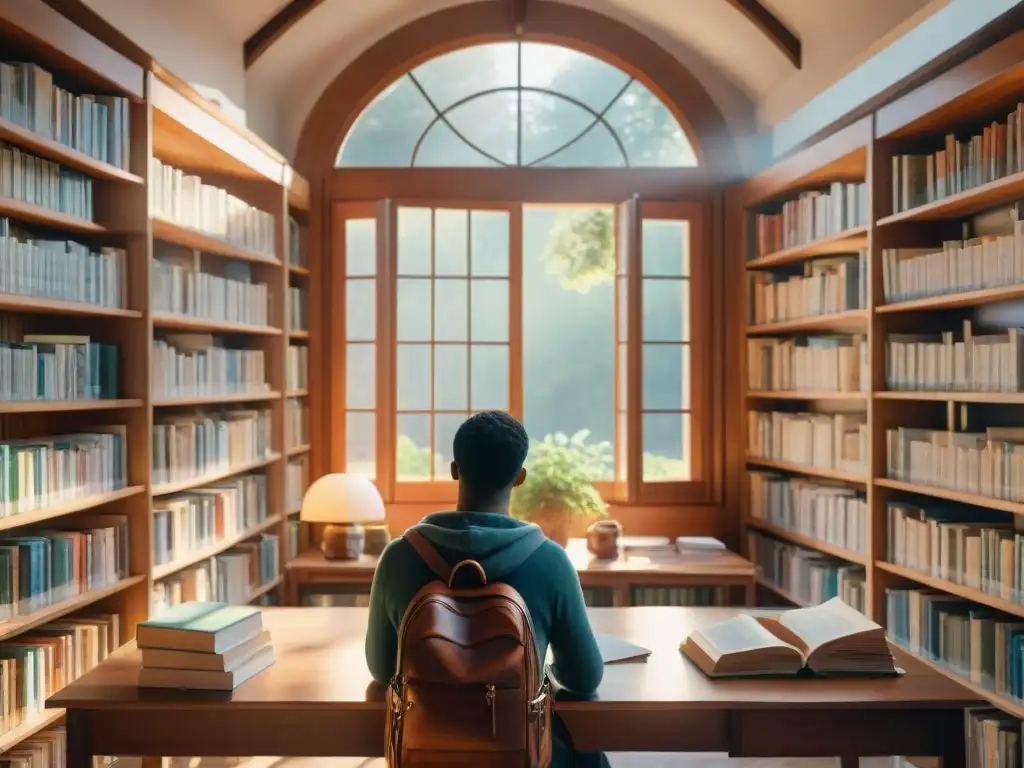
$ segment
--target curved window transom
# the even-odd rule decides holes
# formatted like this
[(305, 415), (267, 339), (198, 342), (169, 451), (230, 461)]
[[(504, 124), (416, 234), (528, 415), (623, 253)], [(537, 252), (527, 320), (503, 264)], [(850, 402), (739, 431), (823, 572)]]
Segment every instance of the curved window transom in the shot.
[(552, 44), (507, 42), (472, 46), (443, 55), (416, 67), (386, 88), (361, 114), (345, 138), (335, 163), (339, 167), (687, 167), (697, 166), (695, 153), (682, 127), (662, 101), (639, 81), (604, 61), (578, 51)]

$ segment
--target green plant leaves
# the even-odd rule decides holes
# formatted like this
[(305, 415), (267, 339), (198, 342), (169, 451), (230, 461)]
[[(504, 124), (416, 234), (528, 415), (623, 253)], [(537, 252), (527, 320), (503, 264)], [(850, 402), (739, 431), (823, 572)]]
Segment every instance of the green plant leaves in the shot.
[(592, 483), (608, 476), (613, 464), (613, 450), (610, 442), (588, 443), (589, 431), (582, 430), (570, 436), (561, 433), (549, 434), (542, 440), (532, 444), (526, 465), (528, 470), (526, 481), (513, 491), (511, 511), (516, 518), (529, 520), (535, 510), (554, 507), (568, 510), (572, 514), (607, 514), (607, 506)]

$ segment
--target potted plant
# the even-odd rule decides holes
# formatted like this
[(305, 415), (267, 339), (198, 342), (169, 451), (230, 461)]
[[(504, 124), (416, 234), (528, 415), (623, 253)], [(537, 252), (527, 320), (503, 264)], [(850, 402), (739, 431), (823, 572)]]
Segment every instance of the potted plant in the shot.
[(588, 444), (589, 431), (583, 430), (569, 437), (561, 433), (546, 436), (543, 441), (532, 444), (526, 465), (527, 476), (523, 484), (514, 490), (511, 502), (511, 513), (519, 519), (536, 523), (550, 539), (563, 546), (568, 543), (573, 516), (602, 517), (607, 514), (607, 506), (592, 483), (608, 476), (612, 465), (612, 452), (610, 443), (606, 442)]

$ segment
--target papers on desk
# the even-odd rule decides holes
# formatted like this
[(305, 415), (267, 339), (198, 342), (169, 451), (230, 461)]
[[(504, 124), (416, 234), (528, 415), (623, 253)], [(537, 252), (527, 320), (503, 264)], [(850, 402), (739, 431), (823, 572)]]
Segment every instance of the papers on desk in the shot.
[(604, 665), (637, 662), (646, 662), (652, 652), (648, 649), (610, 635), (595, 634)]
[[(616, 637), (595, 632), (595, 636), (604, 665), (627, 663), (633, 663), (646, 662), (652, 652), (648, 649)], [(552, 649), (548, 646), (545, 661), (545, 667), (550, 666), (554, 661)]]

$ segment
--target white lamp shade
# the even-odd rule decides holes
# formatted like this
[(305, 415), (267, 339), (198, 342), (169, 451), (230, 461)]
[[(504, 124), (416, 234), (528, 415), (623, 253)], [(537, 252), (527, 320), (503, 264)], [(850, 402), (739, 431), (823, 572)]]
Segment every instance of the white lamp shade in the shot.
[(361, 476), (336, 473), (323, 476), (310, 485), (304, 496), (300, 513), (300, 518), (303, 522), (333, 524), (362, 524), (381, 523), (385, 521), (385, 507), (381, 496), (375, 485), (368, 479)]

